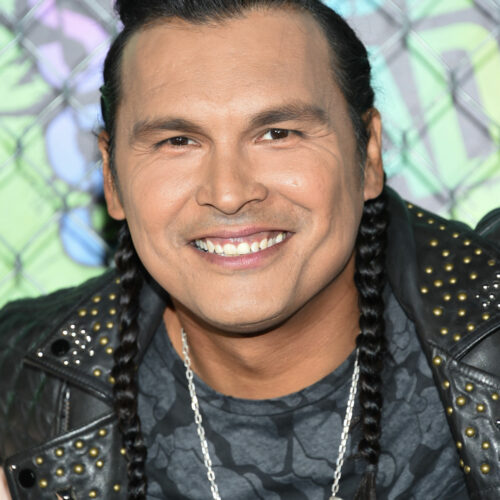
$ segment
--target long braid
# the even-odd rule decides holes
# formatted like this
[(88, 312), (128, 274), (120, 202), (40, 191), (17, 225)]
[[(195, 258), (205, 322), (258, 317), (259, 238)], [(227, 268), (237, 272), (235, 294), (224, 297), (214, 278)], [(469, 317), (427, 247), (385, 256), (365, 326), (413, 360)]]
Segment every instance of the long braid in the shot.
[(386, 346), (385, 335), (383, 290), (385, 283), (385, 255), (388, 222), (387, 218), (385, 193), (383, 191), (380, 196), (365, 203), (356, 245), (356, 262), (355, 283), (358, 291), (360, 314), (359, 322), (360, 332), (356, 340), (359, 352), (360, 374), (359, 400), (361, 409), (362, 438), (358, 446), (359, 453), (368, 463), (366, 470), (354, 500), (372, 500), (376, 499), (375, 488), (376, 474), (380, 452), (381, 414), (383, 399), (381, 394), (383, 359)]
[(114, 407), (118, 421), (128, 462), (128, 500), (142, 500), (146, 499), (147, 483), (145, 475), (145, 466), (147, 451), (142, 434), (140, 421), (137, 410), (137, 393), (136, 364), (134, 359), (138, 351), (138, 345), (137, 341), (139, 330), (138, 320), (139, 310), (139, 294), (143, 281), (138, 257), (135, 250), (127, 224), (125, 222), (120, 231), (119, 242), (119, 247), (115, 257), (117, 268), (119, 272), (121, 288), (119, 321), (120, 335), (120, 346), (115, 350), (114, 357), (115, 363), (112, 372), (115, 382), (113, 387)]

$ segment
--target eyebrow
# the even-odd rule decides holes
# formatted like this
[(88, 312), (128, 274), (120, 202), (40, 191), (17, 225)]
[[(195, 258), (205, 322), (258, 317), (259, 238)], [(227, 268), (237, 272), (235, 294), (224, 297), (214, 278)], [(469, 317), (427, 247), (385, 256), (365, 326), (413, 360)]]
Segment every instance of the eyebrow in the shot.
[(322, 108), (311, 104), (300, 102), (293, 102), (259, 112), (250, 120), (250, 128), (257, 128), (285, 121), (302, 121), (315, 122), (319, 124), (326, 125), (330, 124), (327, 112)]
[[(260, 111), (250, 118), (248, 130), (249, 130), (287, 121), (299, 121), (316, 123), (322, 125), (328, 125), (330, 122), (327, 112), (321, 107), (300, 101), (296, 101)], [(161, 131), (177, 131), (185, 133), (205, 134), (206, 132), (202, 126), (190, 120), (180, 117), (168, 116), (150, 120), (141, 120), (134, 124), (130, 139), (130, 143), (134, 143), (143, 139), (153, 133)]]

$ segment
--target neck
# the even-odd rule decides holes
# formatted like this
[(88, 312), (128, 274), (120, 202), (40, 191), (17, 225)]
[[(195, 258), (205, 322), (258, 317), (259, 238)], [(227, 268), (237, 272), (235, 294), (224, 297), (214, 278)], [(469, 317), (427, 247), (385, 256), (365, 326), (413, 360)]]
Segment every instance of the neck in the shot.
[(355, 348), (355, 340), (359, 331), (358, 322), (359, 312), (357, 304), (357, 294), (354, 284), (354, 259), (352, 258), (342, 274), (342, 279), (330, 284), (285, 322), (270, 330), (256, 335), (229, 334), (204, 325), (174, 301), (172, 307), (165, 310), (164, 319), (170, 339), (177, 352), (182, 359), (181, 324), (187, 334), (193, 371), (206, 383), (218, 392), (235, 397), (249, 399), (264, 399), (280, 397), (300, 390), (316, 382), (337, 368)]

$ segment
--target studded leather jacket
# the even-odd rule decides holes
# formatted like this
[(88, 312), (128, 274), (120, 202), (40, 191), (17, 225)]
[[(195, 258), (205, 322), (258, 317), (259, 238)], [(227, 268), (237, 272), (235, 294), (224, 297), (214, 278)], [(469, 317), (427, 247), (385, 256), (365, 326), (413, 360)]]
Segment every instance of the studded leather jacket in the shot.
[[(111, 271), (78, 287), (57, 292), (45, 297), (18, 301), (10, 304), (0, 314), (0, 458), (14, 500), (53, 500), (58, 493), (62, 499), (124, 498), (126, 487), (126, 458), (112, 408), (112, 353), (118, 342), (116, 319), (120, 291), (115, 273)], [(388, 278), (395, 295), (408, 316), (414, 323), (431, 367), (457, 448), (457, 462), (463, 469), (471, 499), (490, 500), (500, 498), (500, 211), (492, 212), (482, 220), (475, 232), (462, 223), (448, 221), (401, 200), (397, 194), (388, 189), (390, 218), (387, 264)], [(148, 282), (141, 294), (139, 353), (141, 357), (161, 320), (166, 297), (156, 284)]]

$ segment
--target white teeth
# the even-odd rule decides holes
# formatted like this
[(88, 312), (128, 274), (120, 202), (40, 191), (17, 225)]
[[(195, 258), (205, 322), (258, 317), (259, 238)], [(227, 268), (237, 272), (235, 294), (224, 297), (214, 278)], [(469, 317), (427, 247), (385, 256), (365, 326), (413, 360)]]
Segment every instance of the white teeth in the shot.
[(223, 250), (225, 255), (230, 255), (232, 256), (237, 254), (237, 249), (235, 245), (233, 244), (228, 243), (223, 246)]
[(276, 244), (281, 243), (286, 237), (286, 233), (279, 233), (273, 238), (263, 238), (260, 242), (255, 241), (250, 244), (246, 242), (242, 242), (237, 245), (230, 243), (226, 243), (225, 245), (215, 244), (210, 239), (202, 240), (195, 240), (195, 246), (200, 249), (212, 254), (216, 253), (217, 255), (231, 256), (246, 255), (252, 253), (256, 253), (271, 247)]
[(244, 242), (242, 243), (240, 243), (237, 248), (237, 253), (241, 255), (249, 254), (251, 251), (250, 246), (248, 243)]

